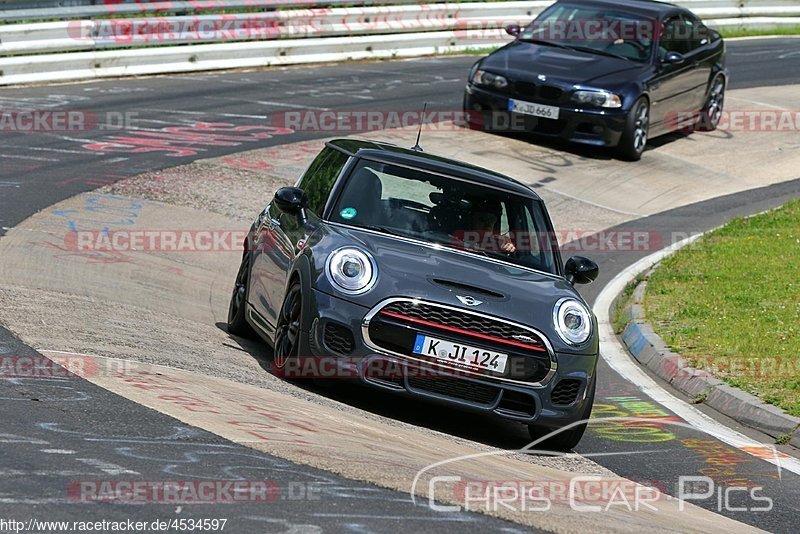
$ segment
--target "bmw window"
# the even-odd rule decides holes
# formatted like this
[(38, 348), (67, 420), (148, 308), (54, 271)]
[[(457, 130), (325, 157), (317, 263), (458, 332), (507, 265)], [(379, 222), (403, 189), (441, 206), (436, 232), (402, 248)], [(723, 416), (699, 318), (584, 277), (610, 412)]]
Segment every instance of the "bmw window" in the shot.
[(656, 21), (627, 13), (611, 11), (604, 6), (594, 8), (558, 3), (546, 10), (519, 35), (521, 40), (533, 40), (558, 47), (563, 47), (598, 54), (615, 56), (628, 60), (644, 62), (650, 59), (657, 26)]

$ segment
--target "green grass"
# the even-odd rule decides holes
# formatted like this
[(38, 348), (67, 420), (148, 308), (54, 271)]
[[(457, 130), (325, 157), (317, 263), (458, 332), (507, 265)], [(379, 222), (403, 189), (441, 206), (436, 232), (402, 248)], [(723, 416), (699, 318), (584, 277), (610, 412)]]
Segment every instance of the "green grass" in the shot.
[(490, 54), (496, 50), (505, 43), (498, 43), (498, 46), (489, 46), (469, 49), (461, 51), (457, 51), (447, 52), (441, 55), (449, 56), (450, 55), (471, 55), (482, 56)]
[(673, 350), (688, 357), (695, 366), (711, 371), (727, 383), (750, 392), (794, 415), (800, 415), (800, 201), (794, 201), (777, 210), (747, 219), (737, 219), (665, 260), (650, 278), (645, 299), (646, 315), (655, 329)]
[(766, 30), (734, 28), (722, 28), (718, 30), (724, 38), (749, 37), (762, 36), (800, 35), (800, 25), (788, 26), (775, 29)]
[(614, 302), (612, 314), (612, 320), (615, 333), (620, 334), (624, 331), (630, 321), (628, 314), (625, 313), (626, 309), (632, 302), (633, 293), (638, 285), (645, 280), (645, 276), (639, 274), (634, 280), (627, 284), (623, 291)]

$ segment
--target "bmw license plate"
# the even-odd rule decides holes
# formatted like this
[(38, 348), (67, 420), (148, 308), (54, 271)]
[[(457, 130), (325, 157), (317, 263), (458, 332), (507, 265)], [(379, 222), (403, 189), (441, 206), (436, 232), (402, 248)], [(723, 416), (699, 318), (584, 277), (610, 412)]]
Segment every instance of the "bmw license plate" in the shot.
[(560, 107), (551, 106), (516, 100), (512, 99), (509, 99), (508, 106), (508, 111), (554, 120), (559, 118)]
[(508, 355), (480, 348), (418, 334), (415, 340), (413, 353), (436, 359), (456, 366), (482, 370), (487, 370), (499, 373), (505, 372)]

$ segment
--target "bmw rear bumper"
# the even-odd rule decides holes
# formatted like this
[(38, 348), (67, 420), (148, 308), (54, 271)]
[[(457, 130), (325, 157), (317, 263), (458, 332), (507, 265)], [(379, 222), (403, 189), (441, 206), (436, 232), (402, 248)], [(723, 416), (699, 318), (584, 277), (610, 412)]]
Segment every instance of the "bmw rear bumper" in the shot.
[(612, 147), (618, 144), (626, 125), (627, 113), (620, 110), (596, 110), (573, 107), (559, 106), (559, 118), (555, 120), (517, 114), (508, 111), (509, 97), (497, 94), (471, 84), (466, 87), (464, 98), (464, 111), (468, 113), (471, 127), (500, 132), (526, 132), (588, 145)]
[[(343, 378), (357, 380), (364, 384), (391, 393), (419, 398), (445, 405), (517, 421), (558, 428), (580, 419), (588, 402), (598, 355), (582, 356), (554, 353), (557, 367), (547, 380), (536, 384), (520, 384), (449, 370), (419, 362), (408, 356), (377, 349), (362, 335), (363, 320), (369, 310), (345, 300), (314, 290), (312, 319), (307, 352), (317, 364), (306, 367), (319, 378)], [(344, 342), (340, 339), (347, 332), (350, 337)], [(320, 362), (324, 362), (325, 373), (318, 373), (322, 368)]]

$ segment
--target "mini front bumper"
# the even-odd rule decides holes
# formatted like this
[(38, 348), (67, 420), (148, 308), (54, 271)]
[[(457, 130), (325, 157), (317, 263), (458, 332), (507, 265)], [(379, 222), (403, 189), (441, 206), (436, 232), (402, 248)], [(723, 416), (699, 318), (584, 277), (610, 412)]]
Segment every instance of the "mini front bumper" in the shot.
[[(305, 366), (303, 371), (319, 378), (341, 378), (357, 380), (367, 385), (392, 393), (422, 398), (438, 403), (518, 421), (557, 429), (581, 418), (590, 393), (598, 355), (584, 356), (556, 353), (557, 371), (547, 382), (537, 386), (504, 382), (496, 379), (441, 370), (395, 354), (391, 354), (369, 347), (361, 335), (361, 323), (369, 310), (345, 300), (314, 290), (312, 302), (312, 319), (307, 346), (302, 354), (308, 354), (315, 363)], [(332, 347), (330, 342), (326, 343), (326, 328), (330, 325), (347, 329), (352, 335), (352, 349), (344, 355), (338, 346)], [(575, 399), (567, 403), (554, 403), (553, 394), (561, 383), (561, 391), (567, 379)]]
[[(529, 132), (545, 136), (559, 138), (567, 141), (592, 145), (612, 147), (618, 144), (626, 125), (627, 113), (621, 110), (608, 110), (584, 109), (574, 106), (559, 105), (559, 118), (555, 120), (518, 114), (508, 111), (509, 97), (469, 84), (466, 88), (464, 99), (464, 111), (468, 113), (471, 127), (491, 131), (514, 132)], [(553, 105), (552, 103), (540, 102), (544, 105)]]

